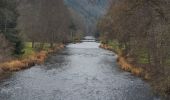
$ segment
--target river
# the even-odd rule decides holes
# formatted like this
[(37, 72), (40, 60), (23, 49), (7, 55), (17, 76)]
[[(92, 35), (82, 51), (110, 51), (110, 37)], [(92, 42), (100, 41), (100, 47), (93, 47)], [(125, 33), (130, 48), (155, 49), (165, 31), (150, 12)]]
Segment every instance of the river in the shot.
[(17, 72), (9, 73), (3, 76), (3, 77), (0, 81), (0, 100), (160, 100), (158, 96), (154, 95), (153, 92), (148, 84), (139, 78), (134, 76), (127, 72), (122, 71), (116, 61), (117, 56), (113, 52), (109, 51), (99, 48), (100, 43), (94, 42), (92, 37), (87, 37), (82, 43), (72, 44), (67, 45), (65, 49), (56, 54), (49, 57), (46, 62), (42, 65), (38, 65), (28, 69)]

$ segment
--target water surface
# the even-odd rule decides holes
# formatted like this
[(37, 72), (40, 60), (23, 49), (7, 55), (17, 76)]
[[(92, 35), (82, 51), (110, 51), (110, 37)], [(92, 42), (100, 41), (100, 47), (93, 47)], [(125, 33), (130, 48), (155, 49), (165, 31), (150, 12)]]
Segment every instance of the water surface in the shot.
[(117, 56), (113, 53), (109, 51), (99, 48), (99, 43), (93, 41), (93, 38), (89, 38), (80, 43), (74, 44), (70, 44), (63, 50), (59, 53), (50, 57), (49, 58), (44, 65), (38, 66), (33, 67), (29, 69), (13, 73), (4, 75), (0, 82), (0, 100), (159, 100), (159, 98), (154, 95), (149, 86), (149, 85), (140, 79), (131, 75), (130, 73), (120, 70), (116, 62), (116, 58)]

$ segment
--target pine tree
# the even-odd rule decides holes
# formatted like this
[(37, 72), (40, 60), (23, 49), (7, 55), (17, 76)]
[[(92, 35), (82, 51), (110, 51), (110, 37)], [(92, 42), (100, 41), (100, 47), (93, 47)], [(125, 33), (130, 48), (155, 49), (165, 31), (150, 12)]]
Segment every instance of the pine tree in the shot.
[(17, 12), (17, 2), (14, 0), (0, 0), (0, 30), (1, 34), (4, 34), (8, 41), (9, 40), (11, 42), (14, 49), (13, 52), (13, 54), (17, 54), (17, 55), (25, 53), (23, 51), (23, 49), (24, 46), (21, 38), (19, 35), (19, 31), (16, 29), (17, 23), (17, 19), (19, 15)]

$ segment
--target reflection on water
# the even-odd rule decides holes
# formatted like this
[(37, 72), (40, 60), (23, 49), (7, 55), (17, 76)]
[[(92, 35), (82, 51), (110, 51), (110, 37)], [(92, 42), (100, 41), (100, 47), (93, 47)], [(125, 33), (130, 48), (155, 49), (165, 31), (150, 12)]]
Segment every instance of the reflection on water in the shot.
[(153, 94), (149, 86), (144, 82), (138, 78), (133, 76), (129, 73), (121, 71), (116, 63), (116, 55), (110, 51), (104, 50), (99, 48), (99, 43), (93, 42), (88, 42), (95, 39), (91, 37), (86, 37), (86, 42), (79, 43), (75, 44), (70, 44), (62, 51), (58, 54), (51, 56), (44, 65), (38, 66), (33, 67), (29, 69), (14, 73), (9, 77), (5, 77), (0, 83), (0, 100), (158, 100), (160, 99)]

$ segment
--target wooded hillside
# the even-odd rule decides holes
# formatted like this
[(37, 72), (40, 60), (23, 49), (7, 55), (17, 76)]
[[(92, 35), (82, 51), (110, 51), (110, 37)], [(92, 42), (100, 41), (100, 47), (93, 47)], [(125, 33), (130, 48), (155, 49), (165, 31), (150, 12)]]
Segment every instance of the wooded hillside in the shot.
[(51, 47), (53, 47), (55, 43), (66, 43), (71, 42), (76, 40), (77, 42), (83, 35), (84, 27), (81, 23), (80, 20), (82, 19), (77, 18), (76, 14), (74, 13), (65, 5), (63, 0), (51, 0), (49, 3), (49, 0), (0, 0), (0, 41), (2, 41), (2, 45), (0, 47), (0, 61), (10, 58), (14, 55), (20, 55), (24, 54), (24, 50), (26, 45), (31, 42), (32, 44), (32, 48), (37, 48), (41, 49), (43, 48), (45, 44), (50, 44)]
[(132, 63), (137, 66), (142, 67), (145, 69), (146, 73), (149, 73), (149, 76), (155, 81), (156, 85), (155, 84), (156, 89), (160, 90), (164, 92), (169, 93), (170, 89), (170, 54), (170, 0), (120, 0), (119, 2), (115, 3), (113, 3), (105, 17), (98, 23), (98, 28), (102, 34), (101, 33), (101, 38), (104, 44), (118, 44), (118, 49), (119, 47), (122, 53), (121, 56), (125, 57), (131, 63)]

